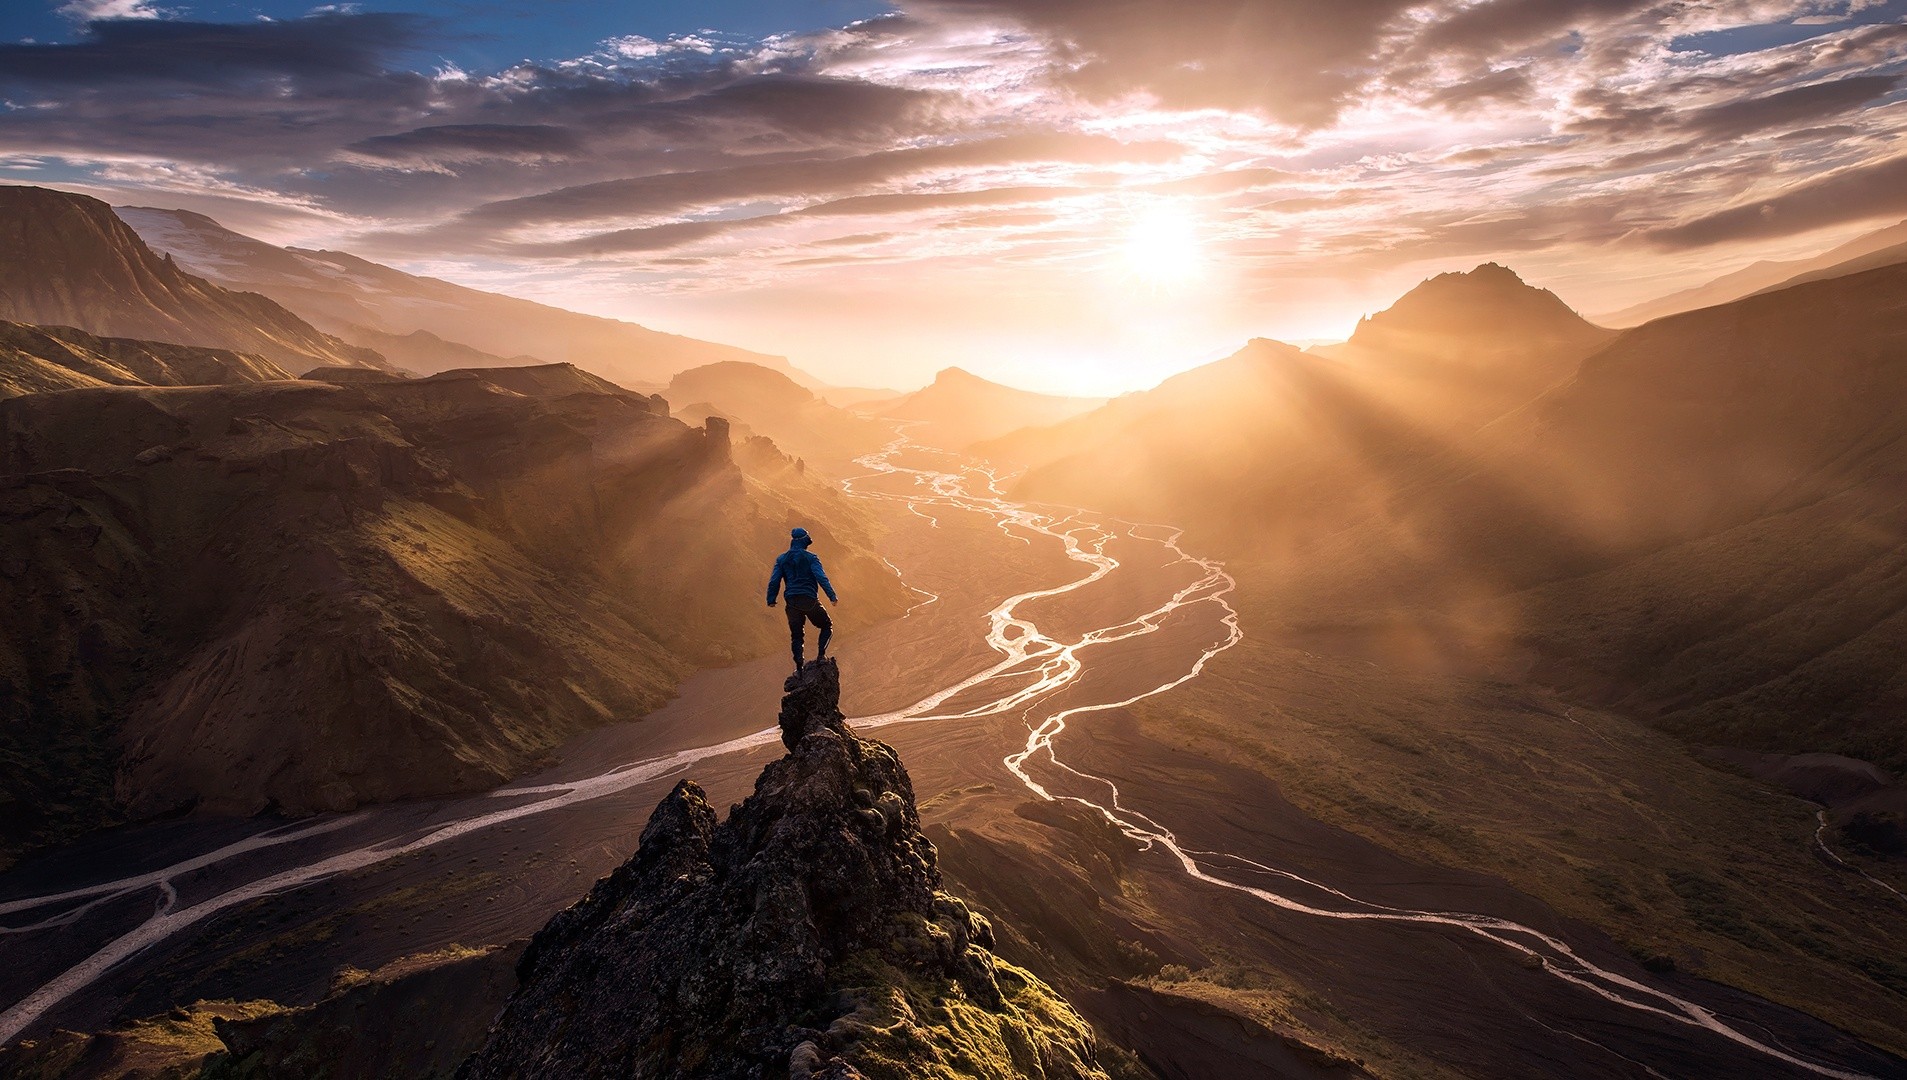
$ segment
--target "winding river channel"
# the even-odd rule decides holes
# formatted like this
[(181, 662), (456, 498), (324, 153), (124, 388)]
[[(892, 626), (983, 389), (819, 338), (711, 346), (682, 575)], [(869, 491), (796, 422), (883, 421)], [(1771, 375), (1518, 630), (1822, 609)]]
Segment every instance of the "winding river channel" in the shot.
[[(982, 464), (916, 446), (903, 437), (859, 461), (867, 472), (843, 483), (848, 495), (900, 504), (938, 529), (945, 514), (982, 514), (1016, 544), (1056, 542), (1082, 573), (1057, 585), (1015, 593), (986, 612), (985, 641), (993, 660), (901, 708), (851, 720), (857, 730), (1015, 715), (1027, 719), (1026, 737), (1003, 762), (1032, 795), (1086, 806), (1145, 848), (1165, 853), (1190, 879), (1308, 918), (1435, 925), (1470, 934), (1599, 1002), (1677, 1026), (1691, 1039), (1713, 1039), (1753, 1053), (1777, 1070), (1848, 1079), (1867, 1075), (1816, 1061), (1729, 1022), (1704, 1005), (1593, 962), (1557, 935), (1493, 915), (1387, 906), (1292, 871), (1227, 852), (1193, 849), (1144, 809), (1145, 797), (1066, 761), (1064, 736), (1084, 716), (1123, 708), (1199, 677), (1213, 658), (1244, 640), (1237, 612), (1228, 599), (1236, 584), (1220, 563), (1183, 551), (1177, 529), (1016, 503), (1002, 495), (1000, 476)], [(378, 808), (271, 827), (140, 873), (0, 902), (0, 955), (102, 922), (91, 916), (104, 906), (150, 897), (150, 915), (112, 924), (111, 934), (0, 1012), (0, 1045), (14, 1040), (129, 960), (236, 907), (356, 873), (478, 833), (630, 791), (715, 759), (765, 749), (778, 741), (773, 727), (623, 763), (579, 778), (538, 782), (535, 778), (457, 803), (454, 816), (419, 829), (415, 818)], [(1148, 548), (1183, 572), (1173, 593), (1134, 604), (1114, 622), (1081, 630), (1044, 629), (1026, 609), (1095, 585), (1120, 567), (1114, 543)], [(1158, 685), (1095, 695), (1081, 678), (1111, 646), (1158, 632), (1171, 620), (1182, 631), (1192, 619), (1202, 635)], [(181, 889), (180, 881), (216, 869), (220, 887)], [(942, 598), (915, 585), (918, 601), (908, 617)], [(1071, 703), (1055, 712), (1045, 703), (1065, 690)], [(316, 848), (309, 860), (284, 856), (305, 846)]]

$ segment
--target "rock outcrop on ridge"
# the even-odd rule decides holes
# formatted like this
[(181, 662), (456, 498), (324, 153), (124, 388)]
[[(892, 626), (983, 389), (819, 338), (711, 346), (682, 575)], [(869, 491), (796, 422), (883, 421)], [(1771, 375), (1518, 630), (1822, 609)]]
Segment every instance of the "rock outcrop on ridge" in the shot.
[(839, 669), (831, 659), (810, 664), (790, 681), (779, 719), (788, 754), (764, 769), (751, 796), (719, 823), (698, 785), (684, 779), (656, 808), (633, 857), (535, 936), (518, 966), (519, 986), (481, 1049), (458, 1074), (466, 1080), (529, 1076), (599, 1077), (990, 1077), (1101, 1078), (1093, 1035), (1074, 1009), (1037, 978), (994, 957), (989, 921), (943, 890), (934, 845), (922, 834), (910, 779), (892, 747), (851, 734), (839, 709)]

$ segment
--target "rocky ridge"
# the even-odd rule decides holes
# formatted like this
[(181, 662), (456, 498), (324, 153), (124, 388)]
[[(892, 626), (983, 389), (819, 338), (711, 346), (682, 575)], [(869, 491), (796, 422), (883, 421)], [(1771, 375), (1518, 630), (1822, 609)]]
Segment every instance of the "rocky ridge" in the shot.
[(227, 289), (185, 271), (170, 256), (157, 254), (101, 200), (39, 187), (0, 185), (0, 318), (23, 323), (76, 327), (93, 334), (251, 353), (295, 371), (317, 364), (383, 368), (387, 362), (375, 351), (350, 345), (319, 330), (264, 295)]
[(549, 361), (570, 362), (618, 383), (653, 386), (665, 383), (674, 372), (720, 361), (741, 361), (775, 368), (810, 387), (817, 385), (783, 358), (655, 330), (623, 321), (592, 316), (408, 273), (342, 252), (278, 247), (233, 231), (198, 213), (154, 208), (118, 207), (115, 211), (155, 249), (167, 253), (192, 272), (230, 290), (261, 294), (344, 341), (379, 352), (395, 363), (423, 375), (465, 367), (515, 366)]
[[(31, 325), (0, 320), (0, 399), (47, 391), (111, 385), (138, 386), (218, 385), (292, 379), (291, 373), (261, 356), (227, 350), (124, 338), (100, 337), (71, 327)], [(373, 369), (335, 369), (368, 372)]]
[(839, 710), (840, 672), (829, 660), (812, 663), (789, 680), (779, 719), (787, 755), (765, 767), (752, 795), (720, 822), (695, 782), (684, 780), (656, 807), (634, 856), (534, 937), (518, 965), (519, 986), (479, 1051), (458, 1074), (466, 1080), (524, 1076), (733, 1077), (1034, 1077), (1103, 1080), (1094, 1038), (1080, 1014), (1037, 978), (994, 957), (992, 926), (961, 900), (943, 891), (934, 845), (923, 835), (909, 776), (892, 747), (853, 735)]

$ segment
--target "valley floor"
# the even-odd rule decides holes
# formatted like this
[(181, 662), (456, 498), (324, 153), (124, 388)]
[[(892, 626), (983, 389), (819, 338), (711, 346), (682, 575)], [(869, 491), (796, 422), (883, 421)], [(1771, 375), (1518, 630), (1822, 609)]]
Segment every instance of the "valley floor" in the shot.
[[(1808, 807), (1699, 764), (1678, 744), (1619, 718), (1573, 711), (1515, 686), (1312, 653), (1255, 636), (1259, 597), (1231, 592), (1229, 576), (1170, 547), (1171, 531), (1080, 516), (1016, 520), (936, 454), (897, 458), (915, 469), (856, 482), (895, 525), (890, 558), (922, 600), (907, 616), (840, 643), (849, 714), (902, 753), (952, 884), (996, 916), (1006, 957), (1035, 969), (1161, 1076), (1907, 1076), (1900, 1022), (1907, 924), (1897, 900), (1811, 856)], [(301, 823), (169, 822), (120, 831), (19, 866), (1, 877), (0, 1041), (62, 1027), (93, 1031), (203, 1000), (313, 1002), (345, 968), (370, 970), (409, 954), (520, 939), (629, 855), (649, 808), (685, 772), (720, 806), (741, 798), (775, 741), (762, 736), (784, 672), (778, 658), (694, 676), (662, 711), (572, 741), (557, 768), (478, 798), (402, 805)]]

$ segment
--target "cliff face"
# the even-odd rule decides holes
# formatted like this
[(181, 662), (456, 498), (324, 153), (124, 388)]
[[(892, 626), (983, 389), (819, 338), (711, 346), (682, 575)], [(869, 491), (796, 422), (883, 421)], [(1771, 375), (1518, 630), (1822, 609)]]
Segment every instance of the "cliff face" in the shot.
[(680, 782), (651, 815), (636, 855), (535, 936), (518, 966), (519, 986), (479, 1053), (459, 1073), (466, 1080), (529, 1076), (723, 1077), (1102, 1077), (1089, 1027), (1069, 1005), (1035, 977), (994, 957), (992, 927), (961, 900), (942, 891), (935, 847), (922, 833), (909, 776), (892, 748), (848, 732), (839, 709), (839, 670), (832, 660), (811, 664), (790, 681), (779, 720), (788, 754), (763, 770), (753, 794), (720, 822), (694, 782)]
[(554, 744), (583, 728), (654, 709), (689, 667), (768, 651), (786, 638), (758, 606), (707, 602), (707, 596), (754, 596), (792, 521), (828, 520), (835, 578), (862, 598), (855, 617), (870, 621), (899, 609), (905, 594), (867, 547), (866, 523), (837, 496), (781, 459), (735, 461), (723, 437), (669, 420), (663, 404), (562, 366), (338, 385), (308, 381), (174, 388), (103, 386), (0, 400), (0, 611), (0, 773), (0, 856), (127, 814), (344, 810), (371, 801), (485, 788), (537, 764)]

